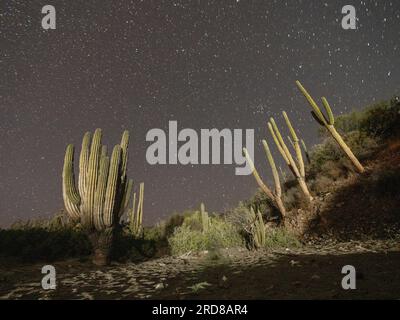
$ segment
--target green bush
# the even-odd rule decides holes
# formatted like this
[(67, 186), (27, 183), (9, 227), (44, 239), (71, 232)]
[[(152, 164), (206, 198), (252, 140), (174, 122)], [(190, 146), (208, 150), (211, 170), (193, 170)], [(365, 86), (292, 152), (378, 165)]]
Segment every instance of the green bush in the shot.
[(269, 249), (290, 248), (297, 248), (301, 246), (301, 244), (294, 234), (290, 232), (286, 229), (282, 227), (280, 228), (271, 228), (267, 229), (266, 234), (265, 244), (265, 248)]
[(241, 246), (243, 245), (243, 239), (240, 235), (236, 227), (231, 223), (220, 217), (210, 217), (210, 228), (205, 232), (195, 226), (197, 226), (196, 218), (198, 220), (198, 214), (194, 214), (189, 217), (186, 217), (184, 222), (181, 226), (177, 227), (172, 235), (168, 240), (172, 254), (182, 254), (190, 251), (195, 252), (206, 250), (216, 250), (221, 248)]
[(360, 122), (360, 131), (364, 132), (370, 136), (374, 137), (378, 137), (387, 138), (400, 134), (399, 124), (400, 120), (400, 103), (395, 99), (393, 99), (389, 102), (382, 102), (374, 105), (368, 108), (364, 112), (363, 117)]
[(360, 111), (354, 111), (350, 113), (338, 116), (335, 121), (335, 126), (341, 133), (348, 133), (354, 131), (358, 131), (372, 137), (388, 138), (399, 134), (400, 130), (398, 124), (400, 120), (400, 104), (399, 99), (396, 97), (388, 101), (379, 102)]

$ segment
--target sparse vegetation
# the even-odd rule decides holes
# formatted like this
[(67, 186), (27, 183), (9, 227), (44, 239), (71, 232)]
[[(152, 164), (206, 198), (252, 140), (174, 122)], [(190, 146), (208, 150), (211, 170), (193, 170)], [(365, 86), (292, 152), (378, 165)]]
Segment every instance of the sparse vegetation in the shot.
[(223, 217), (215, 216), (208, 216), (209, 222), (208, 229), (204, 230), (202, 226), (201, 214), (197, 211), (185, 218), (182, 225), (178, 227), (176, 227), (174, 232), (168, 239), (172, 254), (181, 254), (189, 252), (197, 252), (205, 250), (213, 250), (230, 247), (243, 246), (243, 240), (236, 226), (231, 223)]
[[(282, 215), (296, 216), (299, 208), (306, 212), (312, 210), (298, 183), (299, 177), (305, 180), (307, 174), (309, 189), (314, 196), (320, 197), (335, 191), (335, 183), (340, 184), (357, 172), (357, 168), (343, 152), (341, 145), (321, 131), (323, 142), (307, 149), (304, 142), (298, 138), (286, 114), (284, 115), (291, 134), (290, 140), (297, 156), (288, 162), (291, 169), (295, 163), (299, 175), (295, 175), (296, 179), (285, 178), (282, 184), (272, 154), (267, 143), (263, 141), (264, 148), (274, 177), (275, 187), (273, 191), (264, 184), (253, 166), (253, 173), (261, 189), (251, 198), (222, 214), (209, 214), (202, 203), (199, 210), (188, 210), (182, 213), (177, 213), (151, 227), (142, 227), (143, 193), (143, 186), (140, 187), (138, 204), (135, 197), (133, 208), (128, 214), (128, 219), (115, 228), (111, 257), (119, 261), (137, 261), (142, 259), (170, 253), (177, 255), (189, 252), (209, 251), (210, 262), (219, 260), (221, 249), (232, 247), (246, 247), (250, 249), (269, 249), (297, 247), (301, 245), (297, 237), (282, 224)], [(2, 257), (15, 257), (22, 261), (49, 261), (74, 257), (87, 257), (93, 249), (93, 244), (88, 237), (87, 226), (83, 221), (70, 213), (69, 217), (63, 212), (50, 219), (38, 219), (14, 223), (8, 230), (0, 230), (0, 253)], [(400, 104), (399, 99), (394, 98), (389, 101), (381, 102), (362, 110), (339, 116), (335, 120), (335, 127), (355, 157), (363, 162), (368, 161), (388, 142), (399, 137)], [(386, 201), (391, 202), (398, 198), (398, 190), (400, 186), (400, 171), (396, 165), (371, 172), (365, 177), (358, 179), (361, 185), (365, 179), (366, 189), (374, 201)], [(278, 148), (284, 148), (278, 136), (282, 137), (271, 122), (270, 129), (275, 135)], [(78, 212), (75, 207), (71, 208), (71, 199), (67, 197), (67, 208), (74, 214)], [(66, 166), (70, 165), (71, 147), (66, 156)], [(385, 207), (388, 214), (393, 211), (390, 205)], [(287, 173), (281, 170), (280, 175), (287, 177)], [(68, 184), (65, 184), (64, 196), (66, 196)], [(303, 157), (307, 160), (307, 164), (303, 164)], [(324, 118), (328, 125), (331, 120)], [(127, 199), (123, 199), (125, 208)], [(301, 146), (304, 153), (301, 157)], [(286, 159), (289, 153), (284, 152)], [(132, 190), (127, 183), (126, 188)], [(84, 150), (89, 151), (84, 145)], [(122, 214), (123, 208), (118, 213)]]

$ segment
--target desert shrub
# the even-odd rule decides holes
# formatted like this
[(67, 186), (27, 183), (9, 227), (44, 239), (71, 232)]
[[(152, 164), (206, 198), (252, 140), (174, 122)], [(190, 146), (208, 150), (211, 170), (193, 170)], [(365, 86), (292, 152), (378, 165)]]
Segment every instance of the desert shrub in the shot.
[(375, 137), (387, 138), (396, 135), (400, 133), (398, 125), (400, 118), (400, 103), (398, 97), (394, 97), (393, 99), (379, 102), (364, 109), (359, 111), (354, 111), (350, 113), (338, 116), (335, 121), (335, 126), (340, 132), (345, 133), (356, 131), (363, 133), (371, 137)]
[(301, 244), (294, 234), (283, 227), (279, 227), (281, 228), (269, 228), (266, 230), (265, 247), (265, 248), (269, 249), (290, 248), (296, 248), (301, 246)]
[(3, 257), (14, 257), (24, 262), (43, 261), (52, 261), (60, 259), (83, 256), (90, 254), (91, 246), (87, 238), (83, 233), (74, 230), (70, 228), (66, 228), (62, 230), (50, 231), (43, 228), (34, 227), (33, 228), (15, 229), (0, 230), (0, 252)]
[(361, 111), (352, 111), (352, 112), (345, 114), (337, 116), (335, 120), (335, 128), (342, 133), (346, 133), (354, 131), (359, 131), (360, 129), (360, 123), (363, 117), (363, 112)]
[(225, 219), (230, 223), (234, 225), (238, 230), (242, 230), (247, 232), (250, 228), (252, 221), (249, 206), (242, 202), (238, 202), (240, 203), (235, 207), (225, 212)]
[(258, 189), (256, 193), (249, 199), (245, 201), (244, 200), (244, 205), (250, 208), (248, 209), (253, 208), (255, 212), (260, 211), (267, 221), (279, 221), (281, 217), (280, 213), (276, 208), (271, 202), (271, 201), (261, 189)]
[(310, 180), (309, 183), (310, 187), (314, 192), (318, 194), (322, 192), (326, 192), (329, 191), (330, 187), (332, 186), (332, 182), (331, 178), (329, 178), (323, 175), (318, 175), (314, 180)]
[(288, 211), (294, 208), (307, 208), (309, 203), (308, 202), (303, 193), (300, 189), (296, 180), (296, 184), (287, 189), (283, 192), (282, 197), (285, 207)]
[(182, 225), (184, 221), (184, 216), (180, 214), (176, 213), (173, 214), (173, 215), (168, 218), (164, 225), (165, 235), (167, 238), (171, 235), (172, 235), (176, 227), (178, 227)]
[(311, 150), (310, 155), (310, 159), (311, 161), (309, 170), (313, 172), (320, 172), (324, 164), (329, 161), (334, 162), (338, 160), (342, 155), (341, 151), (334, 140), (330, 138), (326, 138), (323, 143), (315, 145)]
[(400, 104), (398, 98), (394, 98), (390, 101), (386, 101), (378, 103), (372, 106), (367, 108), (363, 113), (363, 117), (360, 121), (360, 131), (364, 132), (370, 136), (377, 137), (387, 138), (399, 134), (400, 130), (398, 124), (400, 121)]
[(174, 233), (168, 239), (172, 254), (182, 254), (190, 251), (195, 252), (206, 250), (215, 250), (221, 248), (234, 247), (243, 245), (243, 239), (240, 235), (236, 227), (225, 219), (220, 217), (210, 217), (210, 225), (207, 231), (204, 232), (196, 227), (192, 229), (196, 225), (194, 221), (198, 220), (197, 214), (193, 214), (190, 218), (186, 217), (184, 223), (175, 229)]
[[(314, 177), (321, 174), (335, 180), (346, 175), (350, 169), (350, 171), (354, 171), (354, 167), (333, 138), (329, 137), (320, 144), (314, 146), (310, 153), (310, 158), (311, 162), (307, 169), (309, 176)], [(366, 158), (374, 152), (378, 146), (378, 143), (376, 139), (362, 132), (357, 131), (353, 131), (343, 135), (343, 139), (353, 152), (357, 158), (361, 160)]]
[(130, 233), (123, 232), (119, 232), (115, 234), (111, 254), (111, 258), (120, 262), (131, 261), (135, 262), (143, 260), (145, 258), (151, 258), (156, 255), (159, 244), (158, 239), (148, 238), (144, 236), (140, 238), (135, 237)]

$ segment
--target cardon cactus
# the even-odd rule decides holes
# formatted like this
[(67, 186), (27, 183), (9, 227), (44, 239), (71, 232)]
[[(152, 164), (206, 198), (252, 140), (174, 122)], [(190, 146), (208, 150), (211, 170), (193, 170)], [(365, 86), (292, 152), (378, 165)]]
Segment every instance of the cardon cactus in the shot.
[(263, 182), (246, 148), (243, 148), (243, 152), (248, 163), (252, 171), (254, 177), (256, 181), (259, 186), (270, 200), (274, 206), (278, 209), (281, 214), (283, 219), (285, 219), (286, 211), (281, 198), (282, 194), (280, 181), (278, 172), (272, 155), (266, 140), (262, 140), (262, 141), (267, 158), (271, 168), (275, 185), (275, 190), (273, 191)]
[(307, 200), (311, 201), (313, 199), (309, 191), (305, 181), (305, 168), (301, 149), (298, 137), (286, 113), (283, 110), (283, 115), (290, 132), (291, 136), (289, 140), (292, 144), (296, 155), (294, 159), (281, 134), (273, 118), (270, 118), (270, 122), (268, 122), (268, 126), (269, 130), (278, 149), (286, 163), (297, 180), (301, 189), (305, 196)]
[(325, 127), (339, 145), (346, 155), (350, 160), (356, 168), (359, 173), (364, 173), (364, 168), (340, 135), (334, 126), (335, 120), (330, 106), (328, 102), (325, 97), (322, 97), (322, 102), (325, 109), (327, 113), (327, 118), (321, 111), (321, 110), (311, 96), (302, 85), (299, 81), (295, 81), (298, 87), (305, 97), (309, 103), (313, 110), (311, 113), (314, 118), (320, 125)]
[(76, 185), (74, 171), (74, 146), (70, 143), (66, 149), (62, 178), (64, 203), (67, 211), (72, 220), (79, 223), (88, 234), (94, 250), (93, 263), (100, 265), (104, 265), (108, 263), (115, 228), (119, 223), (120, 218), (127, 208), (133, 184), (132, 180), (127, 180), (127, 167), (128, 153), (129, 131), (124, 131), (120, 144), (115, 145), (111, 155), (111, 160), (107, 155), (107, 148), (101, 144), (102, 133), (101, 129), (96, 129), (92, 139), (90, 131), (86, 133), (83, 138), (79, 162), (79, 170), (78, 189)]
[(144, 183), (140, 183), (139, 190), (139, 199), (137, 205), (136, 204), (136, 193), (134, 193), (133, 198), (133, 203), (132, 208), (128, 210), (128, 215), (129, 229), (132, 234), (136, 237), (140, 237), (143, 233), (143, 228), (142, 224), (143, 218), (144, 194)]

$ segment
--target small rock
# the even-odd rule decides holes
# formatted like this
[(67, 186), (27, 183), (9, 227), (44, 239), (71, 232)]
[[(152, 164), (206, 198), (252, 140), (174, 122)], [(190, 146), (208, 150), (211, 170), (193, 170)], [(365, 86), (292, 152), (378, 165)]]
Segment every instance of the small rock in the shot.
[(294, 266), (299, 264), (300, 262), (299, 261), (291, 260), (290, 262), (291, 266)]
[(167, 286), (163, 284), (165, 283), (159, 283), (155, 285), (155, 289), (158, 290), (159, 290), (163, 289)]

